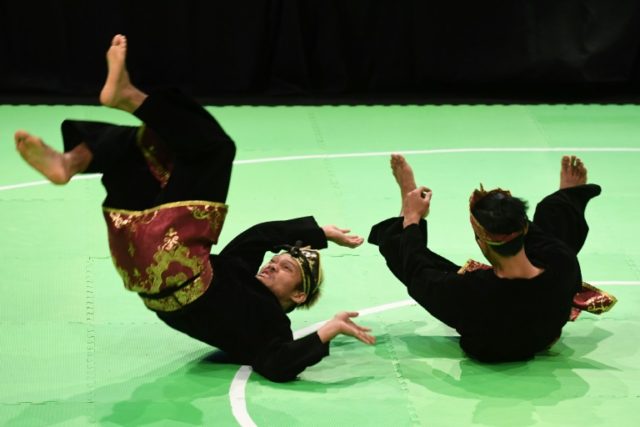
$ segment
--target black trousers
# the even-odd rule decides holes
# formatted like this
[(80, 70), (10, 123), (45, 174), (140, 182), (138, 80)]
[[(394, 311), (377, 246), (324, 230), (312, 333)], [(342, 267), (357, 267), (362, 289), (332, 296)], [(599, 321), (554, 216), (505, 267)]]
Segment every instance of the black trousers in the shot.
[(61, 127), (66, 152), (81, 143), (85, 143), (93, 155), (92, 161), (85, 173), (103, 173), (102, 182), (107, 192), (103, 205), (113, 208), (131, 210), (143, 210), (166, 203), (189, 200), (201, 200), (225, 203), (230, 181), (233, 160), (236, 152), (235, 145), (213, 116), (193, 100), (175, 90), (167, 90), (150, 94), (133, 114), (144, 123), (154, 143), (162, 146), (169, 154), (173, 167), (168, 181), (164, 187), (153, 175), (136, 141), (139, 127), (114, 125), (100, 122), (65, 120)]
[(561, 240), (573, 249), (577, 254), (583, 246), (586, 240), (589, 229), (585, 216), (585, 210), (589, 201), (601, 193), (601, 187), (596, 184), (587, 184), (559, 190), (545, 197), (536, 207), (533, 222), (543, 229)]

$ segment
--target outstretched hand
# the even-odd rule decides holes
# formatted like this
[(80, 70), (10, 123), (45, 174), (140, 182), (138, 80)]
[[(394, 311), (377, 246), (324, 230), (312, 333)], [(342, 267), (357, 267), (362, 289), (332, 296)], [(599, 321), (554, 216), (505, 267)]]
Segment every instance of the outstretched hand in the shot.
[(350, 229), (340, 228), (334, 225), (326, 225), (322, 227), (322, 228), (327, 239), (341, 246), (352, 248), (360, 246), (364, 241), (362, 237), (355, 235), (349, 234), (351, 230)]
[(351, 336), (366, 344), (375, 344), (376, 338), (368, 333), (371, 329), (357, 325), (350, 319), (358, 316), (359, 312), (341, 312), (337, 314), (320, 328), (317, 332), (322, 342), (326, 343), (340, 334)]

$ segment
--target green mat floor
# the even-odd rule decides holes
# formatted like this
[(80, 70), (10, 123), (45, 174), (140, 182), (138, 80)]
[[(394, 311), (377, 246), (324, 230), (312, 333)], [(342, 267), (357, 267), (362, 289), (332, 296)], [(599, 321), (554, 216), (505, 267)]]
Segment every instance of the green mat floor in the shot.
[(125, 291), (110, 260), (100, 206), (104, 193), (97, 176), (86, 176), (60, 188), (43, 182), (15, 153), (12, 135), (16, 129), (26, 129), (60, 149), (59, 122), (67, 117), (135, 125), (136, 120), (119, 111), (83, 106), (0, 106), (0, 300), (0, 426), (232, 426), (236, 425), (289, 426), (637, 426), (640, 420), (640, 230), (636, 221), (640, 210), (640, 107), (628, 105), (503, 106), (210, 107), (237, 144), (238, 152), (228, 202), (231, 208), (217, 249), (254, 222), (314, 214), (320, 223), (347, 227), (364, 236), (372, 224), (399, 211), (399, 195), (388, 164), (389, 152), (406, 152), (419, 182), (434, 190), (430, 221), (430, 248), (457, 262), (481, 258), (468, 223), (467, 201), (472, 188), (501, 186), (528, 200), (532, 206), (558, 185), (560, 155), (578, 153), (588, 166), (590, 180), (603, 186), (603, 194), (591, 203), (586, 214), (592, 230), (580, 256), (584, 278), (619, 297), (614, 310), (600, 317), (586, 314), (567, 326), (562, 339), (548, 353), (531, 362), (490, 366), (464, 359), (453, 332), (413, 304), (386, 267), (375, 247), (366, 244), (355, 250), (332, 247), (324, 253), (326, 280), (324, 297), (313, 310), (291, 314), (294, 330), (309, 327), (344, 309), (364, 310), (360, 323), (371, 327), (379, 342), (371, 347), (341, 336), (331, 344), (331, 355), (289, 384), (272, 384), (253, 372), (245, 382), (235, 379), (240, 367), (212, 361), (213, 349), (167, 328), (132, 294)]

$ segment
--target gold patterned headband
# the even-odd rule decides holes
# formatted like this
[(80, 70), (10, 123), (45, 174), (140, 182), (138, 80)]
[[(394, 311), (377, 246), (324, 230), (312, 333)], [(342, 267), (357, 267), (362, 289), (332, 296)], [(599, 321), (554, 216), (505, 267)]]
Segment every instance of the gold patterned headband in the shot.
[(473, 230), (478, 238), (491, 246), (499, 246), (509, 242), (521, 235), (527, 234), (528, 228), (528, 224), (521, 230), (506, 234), (492, 233), (485, 229), (475, 217), (472, 212), (473, 208), (478, 202), (486, 197), (496, 194), (500, 194), (506, 197), (511, 197), (510, 191), (498, 188), (488, 191), (484, 189), (482, 184), (480, 184), (480, 189), (475, 189), (472, 194), (469, 201), (470, 220)]

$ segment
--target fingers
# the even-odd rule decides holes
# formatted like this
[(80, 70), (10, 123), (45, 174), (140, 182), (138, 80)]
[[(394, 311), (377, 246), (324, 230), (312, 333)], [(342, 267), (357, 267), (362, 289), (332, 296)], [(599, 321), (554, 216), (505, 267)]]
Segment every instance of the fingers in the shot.
[(361, 327), (352, 322), (346, 323), (344, 327), (343, 333), (344, 333), (357, 339), (366, 344), (374, 344), (376, 340), (375, 337), (367, 333), (371, 329)]
[(357, 236), (353, 235), (355, 236), (347, 236), (347, 246), (353, 248), (360, 246), (364, 241), (364, 237)]
[(426, 187), (420, 187), (420, 193), (421, 197), (427, 201), (430, 201), (432, 197), (432, 190)]
[(365, 332), (367, 332), (367, 331), (359, 329), (355, 329), (353, 332), (352, 336), (364, 343), (370, 345), (375, 343), (376, 339), (375, 337)]
[(352, 311), (347, 311), (336, 314), (335, 319), (337, 319), (340, 325), (340, 329), (341, 333), (353, 337), (366, 344), (373, 344), (376, 342), (376, 338), (368, 333), (372, 330), (370, 328), (361, 326), (350, 320), (352, 318), (358, 317), (359, 313)]
[(356, 338), (360, 341), (366, 344), (371, 345), (375, 344), (376, 340), (376, 338), (375, 337), (368, 334), (362, 333), (359, 334), (354, 337)]
[(342, 232), (339, 236), (335, 236), (332, 240), (336, 243), (341, 246), (345, 246), (350, 248), (354, 248), (360, 246), (364, 242), (364, 238), (360, 236), (356, 235), (348, 235)]
[(370, 332), (372, 328), (361, 326), (349, 320), (348, 321), (348, 322), (360, 331), (363, 332)]
[(344, 233), (349, 233), (351, 230), (348, 228), (342, 228), (332, 224), (331, 225), (327, 225), (322, 228), (326, 228), (331, 229)]
[(419, 195), (420, 195), (421, 191), (419, 188), (417, 188), (407, 193), (406, 196), (407, 198), (411, 197), (415, 197)]
[(421, 186), (412, 191), (408, 193), (407, 194), (407, 198), (410, 198), (418, 200), (418, 199), (422, 200), (426, 203), (428, 203), (431, 199), (432, 195), (432, 191), (427, 187)]
[(425, 186), (418, 186), (417, 188), (408, 193), (409, 194), (415, 194), (428, 193), (432, 193), (432, 190), (429, 188)]
[(336, 314), (334, 317), (337, 318), (345, 319), (357, 317), (359, 316), (359, 312), (349, 311), (344, 311)]

